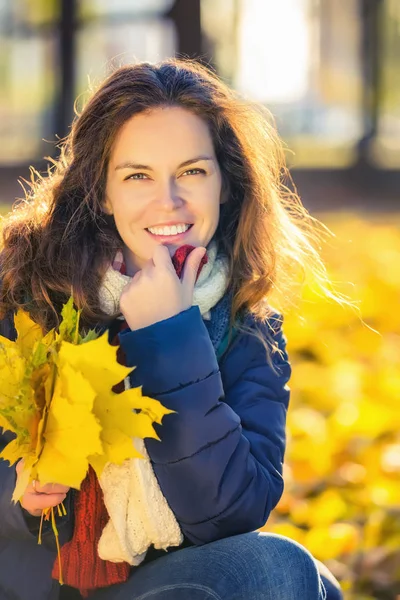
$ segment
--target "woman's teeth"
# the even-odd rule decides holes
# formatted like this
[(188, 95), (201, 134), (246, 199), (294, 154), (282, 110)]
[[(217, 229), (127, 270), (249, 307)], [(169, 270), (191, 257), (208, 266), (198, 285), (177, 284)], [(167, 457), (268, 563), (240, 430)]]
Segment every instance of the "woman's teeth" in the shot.
[(154, 227), (149, 227), (148, 230), (151, 233), (155, 235), (166, 236), (172, 236), (186, 232), (191, 226), (190, 224), (179, 224), (174, 226)]

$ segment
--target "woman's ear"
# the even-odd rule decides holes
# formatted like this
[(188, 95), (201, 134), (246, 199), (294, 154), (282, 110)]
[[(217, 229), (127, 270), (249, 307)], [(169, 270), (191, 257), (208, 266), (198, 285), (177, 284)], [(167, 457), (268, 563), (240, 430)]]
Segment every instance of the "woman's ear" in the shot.
[(106, 214), (111, 216), (113, 213), (112, 206), (108, 198), (106, 197), (102, 205), (102, 211)]

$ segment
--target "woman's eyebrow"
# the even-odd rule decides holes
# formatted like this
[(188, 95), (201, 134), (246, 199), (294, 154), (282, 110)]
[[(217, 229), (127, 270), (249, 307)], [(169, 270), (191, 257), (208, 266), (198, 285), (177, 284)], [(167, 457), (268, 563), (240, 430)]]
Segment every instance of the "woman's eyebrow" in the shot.
[[(125, 169), (144, 170), (153, 171), (152, 167), (142, 164), (134, 163), (129, 161), (127, 162), (121, 163), (115, 167), (115, 170)], [(204, 155), (185, 161), (177, 167), (180, 168), (193, 164), (200, 161), (214, 161), (213, 157)]]

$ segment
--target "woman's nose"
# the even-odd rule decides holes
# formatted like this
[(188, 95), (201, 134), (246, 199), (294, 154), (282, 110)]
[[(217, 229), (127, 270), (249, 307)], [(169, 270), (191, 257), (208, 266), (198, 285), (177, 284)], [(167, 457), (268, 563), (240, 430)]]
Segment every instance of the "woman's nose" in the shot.
[(161, 187), (158, 194), (157, 201), (162, 208), (166, 210), (173, 210), (182, 206), (184, 202), (183, 198), (179, 194), (176, 185), (172, 182), (167, 185)]

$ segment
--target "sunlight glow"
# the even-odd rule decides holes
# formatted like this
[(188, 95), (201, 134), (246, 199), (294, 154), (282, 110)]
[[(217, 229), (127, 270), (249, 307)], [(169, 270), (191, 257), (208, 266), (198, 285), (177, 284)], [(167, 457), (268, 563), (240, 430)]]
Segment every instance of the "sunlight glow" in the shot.
[(238, 89), (251, 96), (254, 100), (264, 102), (292, 102), (303, 98), (308, 88), (308, 79), (310, 63), (310, 47), (309, 24), (307, 18), (307, 0), (247, 0), (242, 3), (241, 21), (239, 31), (239, 62), (235, 84)]

